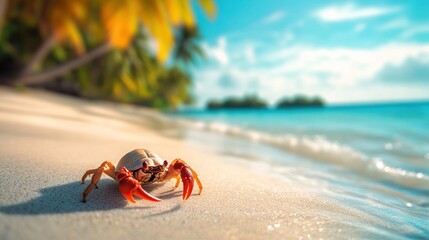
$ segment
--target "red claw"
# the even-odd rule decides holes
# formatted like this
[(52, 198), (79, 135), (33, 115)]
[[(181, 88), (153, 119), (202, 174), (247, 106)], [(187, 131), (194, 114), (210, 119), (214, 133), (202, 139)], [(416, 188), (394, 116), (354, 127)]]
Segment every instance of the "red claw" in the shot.
[(187, 166), (183, 166), (181, 170), (181, 178), (184, 186), (183, 189), (183, 197), (182, 195), (183, 200), (187, 200), (191, 194), (193, 189), (194, 183), (194, 178), (192, 173), (188, 167)]
[(141, 188), (140, 182), (133, 178), (131, 173), (125, 168), (122, 168), (118, 174), (117, 173), (117, 177), (119, 184), (119, 190), (123, 197), (130, 201), (134, 204), (136, 202), (133, 196), (133, 194), (143, 199), (144, 199), (155, 202), (159, 202), (161, 200), (151, 195)]

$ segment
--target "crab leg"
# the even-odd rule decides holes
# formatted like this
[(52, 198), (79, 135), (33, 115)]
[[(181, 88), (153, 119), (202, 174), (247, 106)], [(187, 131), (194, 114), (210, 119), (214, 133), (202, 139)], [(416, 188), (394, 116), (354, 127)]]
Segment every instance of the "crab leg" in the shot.
[(105, 161), (97, 169), (93, 169), (86, 171), (81, 180), (83, 185), (84, 183), (86, 178), (90, 175), (92, 175), (91, 182), (88, 186), (83, 193), (83, 195), (82, 202), (86, 203), (86, 198), (89, 193), (92, 189), (93, 187), (98, 188), (97, 183), (98, 183), (100, 179), (102, 174), (104, 173), (115, 179), (115, 175), (114, 174), (115, 168), (111, 162)]
[(180, 178), (181, 177), (177, 176), (175, 177), (176, 181), (174, 188), (175, 189), (179, 186), (180, 182)]
[(119, 183), (119, 190), (123, 197), (130, 201), (130, 202), (134, 203), (136, 202), (133, 196), (134, 195), (135, 195), (143, 199), (150, 201), (157, 202), (161, 201), (161, 200), (151, 195), (141, 188), (140, 182), (133, 178), (131, 173), (124, 167), (120, 171), (117, 175), (117, 179)]

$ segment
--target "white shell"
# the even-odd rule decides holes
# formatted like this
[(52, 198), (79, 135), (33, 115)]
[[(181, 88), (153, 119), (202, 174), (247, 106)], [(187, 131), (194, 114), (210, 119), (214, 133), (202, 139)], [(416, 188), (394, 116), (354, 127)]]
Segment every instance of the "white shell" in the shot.
[(132, 151), (131, 151), (123, 156), (118, 163), (116, 167), (116, 171), (119, 171), (124, 167), (131, 171), (136, 170), (142, 167), (143, 162), (147, 162), (148, 166), (152, 166), (161, 165), (163, 164), (163, 160), (156, 154), (146, 149), (136, 149)]

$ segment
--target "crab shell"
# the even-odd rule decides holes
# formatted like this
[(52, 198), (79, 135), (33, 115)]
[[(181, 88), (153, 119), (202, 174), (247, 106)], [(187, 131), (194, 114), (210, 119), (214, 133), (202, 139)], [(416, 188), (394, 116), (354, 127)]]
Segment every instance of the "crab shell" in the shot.
[(129, 171), (133, 171), (138, 169), (142, 167), (143, 162), (147, 162), (148, 166), (154, 166), (161, 165), (163, 164), (163, 160), (156, 154), (146, 149), (136, 149), (134, 150), (129, 152), (122, 157), (118, 163), (116, 167), (116, 171), (120, 170), (124, 167), (128, 169)]

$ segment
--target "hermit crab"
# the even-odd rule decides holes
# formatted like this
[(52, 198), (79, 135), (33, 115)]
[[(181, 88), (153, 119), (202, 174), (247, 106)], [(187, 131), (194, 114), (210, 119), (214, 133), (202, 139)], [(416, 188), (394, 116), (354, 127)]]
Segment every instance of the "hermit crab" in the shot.
[(82, 178), (82, 185), (88, 176), (92, 175), (91, 182), (84, 191), (82, 202), (86, 202), (86, 199), (89, 193), (94, 187), (98, 188), (97, 185), (103, 173), (104, 173), (117, 181), (119, 186), (119, 190), (123, 197), (134, 203), (136, 202), (133, 195), (151, 201), (157, 202), (161, 200), (153, 196), (146, 192), (141, 186), (157, 182), (161, 182), (172, 179), (176, 179), (176, 183), (174, 188), (177, 188), (181, 179), (183, 183), (183, 200), (187, 200), (192, 192), (195, 180), (198, 185), (200, 195), (203, 188), (201, 183), (195, 171), (184, 161), (178, 158), (168, 165), (167, 159), (163, 161), (158, 155), (146, 149), (136, 149), (127, 153), (121, 158), (116, 167), (110, 161), (105, 161), (97, 168), (86, 171)]

